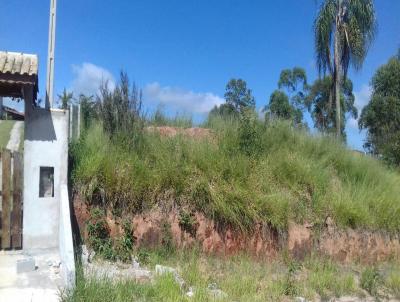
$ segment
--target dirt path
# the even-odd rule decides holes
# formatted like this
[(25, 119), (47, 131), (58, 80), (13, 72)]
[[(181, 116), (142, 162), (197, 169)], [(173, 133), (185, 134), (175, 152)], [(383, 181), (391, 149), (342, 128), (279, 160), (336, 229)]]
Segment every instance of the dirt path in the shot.
[(18, 151), (21, 139), (21, 134), (24, 124), (24, 122), (20, 121), (16, 121), (10, 133), (10, 138), (9, 140), (6, 148), (13, 151)]

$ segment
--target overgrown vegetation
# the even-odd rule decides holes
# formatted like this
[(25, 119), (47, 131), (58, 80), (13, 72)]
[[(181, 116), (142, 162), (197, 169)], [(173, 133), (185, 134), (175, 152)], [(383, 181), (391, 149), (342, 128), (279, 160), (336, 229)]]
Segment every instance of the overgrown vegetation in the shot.
[(96, 207), (91, 210), (89, 219), (86, 223), (86, 227), (88, 234), (87, 243), (92, 250), (99, 256), (107, 260), (115, 261), (118, 260), (123, 262), (127, 262), (132, 260), (131, 258), (134, 246), (135, 240), (131, 223), (127, 221), (122, 222), (123, 234), (119, 237), (115, 238), (111, 238), (107, 222), (106, 222), (104, 210)]
[[(137, 301), (195, 301), (199, 302), (216, 301), (208, 294), (207, 289), (212, 285), (223, 291), (227, 294), (227, 298), (217, 301), (236, 301), (241, 302), (256, 301), (290, 301), (297, 296), (305, 297), (309, 301), (321, 300), (328, 301), (332, 298), (343, 296), (357, 296), (364, 297), (367, 293), (358, 285), (358, 276), (353, 272), (363, 270), (363, 266), (353, 265), (345, 267), (315, 255), (305, 260), (303, 264), (290, 260), (278, 259), (272, 262), (258, 262), (244, 255), (239, 255), (225, 259), (211, 256), (204, 256), (197, 250), (186, 250), (166, 255), (159, 252), (145, 252), (147, 256), (147, 267), (152, 268), (157, 264), (161, 264), (177, 268), (181, 277), (185, 280), (186, 286), (181, 290), (172, 276), (166, 276), (156, 277), (154, 282), (144, 283), (114, 281), (105, 279), (100, 281), (93, 279), (84, 279), (82, 275), (78, 275), (77, 289), (71, 294), (64, 297), (64, 301)], [(383, 291), (391, 288), (391, 279), (385, 279), (379, 285), (379, 289)], [(191, 286), (195, 295), (190, 298), (185, 295)], [(389, 265), (398, 271), (399, 265), (394, 262)], [(395, 297), (392, 291), (390, 296)]]
[(280, 230), (286, 230), (288, 220), (305, 221), (320, 224), (330, 215), (341, 226), (360, 227), (396, 232), (400, 231), (400, 189), (398, 185), (400, 178), (397, 172), (389, 170), (376, 160), (350, 152), (341, 144), (325, 136), (313, 136), (286, 123), (278, 121), (266, 124), (251, 115), (243, 115), (242, 119), (211, 118), (206, 125), (212, 129), (212, 137), (208, 139), (194, 139), (178, 135), (174, 137), (163, 137), (156, 133), (137, 128), (131, 135), (135, 142), (127, 145), (125, 137), (122, 141), (108, 134), (100, 122), (94, 123), (71, 150), (74, 162), (73, 179), (75, 186), (90, 204), (110, 207), (116, 213), (136, 213), (153, 207), (162, 202), (174, 202), (180, 206), (200, 211), (219, 222), (247, 231), (251, 229), (256, 221), (267, 223)]
[(0, 147), (1, 149), (6, 148), (7, 145), (10, 138), (11, 131), (15, 123), (15, 121), (11, 120), (2, 120), (0, 126)]

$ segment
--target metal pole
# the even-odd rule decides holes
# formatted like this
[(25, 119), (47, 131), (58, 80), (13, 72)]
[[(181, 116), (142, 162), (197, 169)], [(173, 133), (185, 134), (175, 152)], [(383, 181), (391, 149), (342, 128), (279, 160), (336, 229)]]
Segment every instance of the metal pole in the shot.
[(56, 19), (56, 10), (57, 0), (51, 0), (50, 7), (49, 33), (48, 48), (47, 68), (46, 89), (46, 103), (45, 105), (46, 109), (51, 109), (53, 101), (54, 77), (54, 61), (55, 41)]

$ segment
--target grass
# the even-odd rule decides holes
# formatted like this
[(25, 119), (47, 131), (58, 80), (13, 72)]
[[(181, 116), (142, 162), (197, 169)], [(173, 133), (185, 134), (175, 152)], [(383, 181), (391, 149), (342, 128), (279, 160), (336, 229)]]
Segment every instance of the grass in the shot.
[(11, 120), (3, 120), (1, 121), (0, 122), (0, 149), (6, 148), (7, 145), (10, 138), (10, 134), (13, 127), (15, 123), (15, 121)]
[(327, 216), (331, 216), (341, 227), (363, 228), (397, 233), (400, 229), (400, 175), (373, 158), (356, 155), (339, 143), (329, 137), (313, 136), (281, 122), (266, 125), (256, 120), (230, 121), (216, 119), (206, 125), (212, 129), (214, 137), (207, 140), (195, 140), (181, 136), (166, 138), (153, 133), (134, 133), (135, 139), (134, 146), (116, 138), (111, 139), (104, 133), (101, 124), (94, 124), (72, 149), (74, 186), (89, 203), (98, 203), (103, 191), (106, 205), (119, 215), (132, 214), (157, 206), (160, 202), (173, 202), (192, 211), (200, 211), (221, 224), (228, 224), (244, 231), (250, 231), (255, 222), (267, 223), (279, 230), (285, 231), (290, 219), (300, 223), (307, 221), (321, 226)]
[[(289, 268), (293, 265), (282, 260), (268, 263), (256, 261), (244, 255), (224, 259), (211, 256), (205, 256), (195, 250), (191, 250), (167, 255), (155, 251), (148, 253), (149, 257), (148, 268), (154, 268), (155, 264), (162, 264), (177, 268), (179, 273), (186, 283), (186, 287), (182, 292), (171, 276), (156, 277), (152, 283), (118, 282), (106, 279), (102, 280), (88, 279), (83, 278), (82, 274), (78, 275), (77, 287), (74, 292), (67, 294), (64, 298), (64, 302), (91, 301), (184, 301), (204, 302), (209, 301), (214, 301), (209, 295), (207, 289), (210, 284), (214, 284), (228, 295), (226, 301), (246, 302), (251, 301), (291, 301), (296, 296), (306, 297), (310, 301), (320, 298), (327, 301), (331, 298), (342, 296), (366, 296), (358, 285), (357, 276), (354, 271), (363, 269), (362, 267), (354, 267), (355, 270), (351, 270), (324, 258), (311, 257), (302, 264), (297, 264), (294, 271)], [(194, 289), (195, 296), (191, 298), (184, 296), (190, 286)], [(391, 267), (400, 268), (398, 264), (392, 262)], [(390, 288), (390, 277), (384, 285)]]

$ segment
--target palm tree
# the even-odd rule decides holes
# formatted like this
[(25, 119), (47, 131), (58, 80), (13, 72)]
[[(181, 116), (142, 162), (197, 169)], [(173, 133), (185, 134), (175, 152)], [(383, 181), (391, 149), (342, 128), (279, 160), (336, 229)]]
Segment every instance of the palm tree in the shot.
[(73, 99), (73, 93), (71, 92), (72, 93), (67, 92), (66, 88), (64, 88), (63, 93), (60, 95), (58, 95), (59, 101), (61, 103), (60, 105), (60, 109), (68, 109), (68, 105), (70, 104)]
[(341, 109), (340, 94), (341, 86), (345, 81), (350, 63), (357, 70), (361, 68), (367, 53), (369, 47), (374, 38), (376, 23), (373, 0), (324, 0), (321, 6), (317, 17), (314, 24), (315, 40), (315, 47), (318, 70), (320, 74), (328, 71), (333, 79), (333, 83), (330, 96), (330, 106), (332, 109), (332, 100), (334, 95), (336, 106), (336, 134), (339, 138), (341, 134)]

